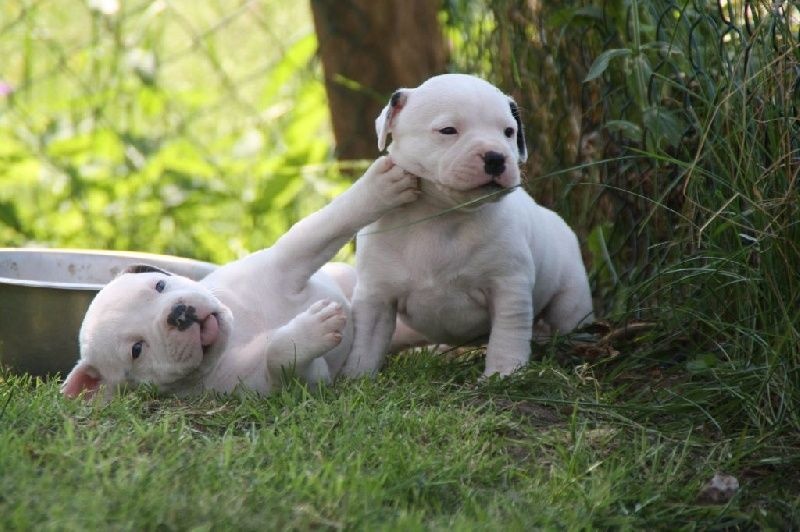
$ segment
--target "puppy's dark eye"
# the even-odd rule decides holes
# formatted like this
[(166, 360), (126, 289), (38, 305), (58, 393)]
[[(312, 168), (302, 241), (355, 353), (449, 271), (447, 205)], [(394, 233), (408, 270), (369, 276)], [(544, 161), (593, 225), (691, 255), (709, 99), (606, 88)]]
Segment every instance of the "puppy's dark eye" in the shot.
[(452, 127), (446, 127), (439, 130), (439, 133), (446, 135), (453, 135), (457, 134), (457, 132), (456, 128)]
[(164, 280), (160, 280), (156, 283), (155, 288), (155, 290), (160, 293), (164, 291), (166, 283)]
[(133, 359), (138, 359), (141, 354), (143, 347), (143, 342), (139, 341), (132, 346), (131, 354)]
[(512, 138), (514, 134), (514, 129), (511, 127), (507, 127), (504, 131), (505, 136), (508, 138)]

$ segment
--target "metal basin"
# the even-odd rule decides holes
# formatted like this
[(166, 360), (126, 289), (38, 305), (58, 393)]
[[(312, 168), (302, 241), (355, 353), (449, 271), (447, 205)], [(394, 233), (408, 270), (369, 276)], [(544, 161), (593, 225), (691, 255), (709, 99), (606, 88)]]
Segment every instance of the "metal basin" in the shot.
[(214, 264), (171, 256), (129, 252), (115, 252), (90, 250), (44, 249), (22, 249), (0, 248), (0, 365), (14, 371), (42, 375), (69, 371), (78, 359), (78, 332), (84, 315), (94, 295), (128, 265), (140, 263), (150, 264), (196, 280), (201, 279), (216, 268)]

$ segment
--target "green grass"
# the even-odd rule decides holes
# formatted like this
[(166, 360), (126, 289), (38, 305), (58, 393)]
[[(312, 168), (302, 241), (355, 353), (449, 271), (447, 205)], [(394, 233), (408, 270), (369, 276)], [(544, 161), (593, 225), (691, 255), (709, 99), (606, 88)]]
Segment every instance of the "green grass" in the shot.
[[(715, 426), (704, 407), (689, 398), (712, 384), (705, 379), (689, 379), (656, 366), (639, 366), (639, 372), (649, 371), (647, 383), (633, 372), (559, 362), (548, 356), (507, 381), (478, 382), (482, 357), (447, 357), (418, 353), (397, 357), (377, 380), (347, 381), (315, 393), (297, 384), (272, 397), (209, 397), (191, 400), (159, 398), (145, 390), (117, 398), (105, 406), (66, 400), (57, 393), (57, 382), (6, 375), (0, 387), (0, 529), (268, 529), (287, 528), (424, 529), (637, 528), (791, 527), (800, 525), (798, 478), (800, 443), (796, 435)], [(735, 475), (742, 488), (727, 504), (708, 504), (699, 499), (700, 488), (718, 471)]]

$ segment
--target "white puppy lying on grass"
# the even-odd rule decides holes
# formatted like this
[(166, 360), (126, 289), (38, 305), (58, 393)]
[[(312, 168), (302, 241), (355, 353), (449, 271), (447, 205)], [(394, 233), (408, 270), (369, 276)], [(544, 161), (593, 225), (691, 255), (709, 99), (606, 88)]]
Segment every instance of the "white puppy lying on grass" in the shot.
[(352, 287), (353, 278), (334, 265), (323, 266), (358, 230), (393, 208), (418, 198), (417, 178), (400, 170), (388, 157), (378, 159), (354, 185), (322, 209), (295, 224), (274, 246), (222, 267), (198, 282), (148, 266), (133, 266), (104, 287), (89, 306), (80, 331), (80, 360), (63, 383), (62, 392), (68, 397), (91, 397), (102, 388), (107, 399), (119, 386), (151, 383), (164, 392), (184, 395), (209, 390), (229, 393), (240, 384), (264, 395), (280, 386), (283, 376), (292, 374), (311, 384), (328, 382), (337, 375), (353, 342), (347, 291)]
[(520, 187), (519, 164), (528, 156), (516, 103), (489, 83), (472, 76), (450, 74), (431, 78), (418, 88), (398, 90), (376, 121), (379, 148), (383, 150), (388, 134), (392, 133), (391, 156), (400, 167), (421, 177), (422, 195), (419, 200), (393, 210), (358, 234), (357, 243), (358, 282), (353, 301), (355, 340), (342, 374), (353, 376), (375, 373), (380, 367), (390, 345), (396, 317), (432, 342), (459, 345), (488, 340), (485, 375), (507, 375), (528, 362), (534, 319), (539, 316), (556, 331), (566, 332), (592, 319), (592, 299), (576, 235), (557, 214), (536, 204)]

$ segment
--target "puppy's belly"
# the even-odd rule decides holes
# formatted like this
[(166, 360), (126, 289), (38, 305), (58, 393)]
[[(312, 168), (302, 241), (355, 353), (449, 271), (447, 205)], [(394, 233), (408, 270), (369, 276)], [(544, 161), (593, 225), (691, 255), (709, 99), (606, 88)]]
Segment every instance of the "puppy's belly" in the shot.
[(456, 290), (440, 290), (432, 288), (410, 292), (406, 298), (399, 301), (398, 312), (404, 322), (433, 342), (450, 343), (457, 344), (485, 338), (489, 334), (491, 321), (485, 293), (477, 289), (468, 291)]

